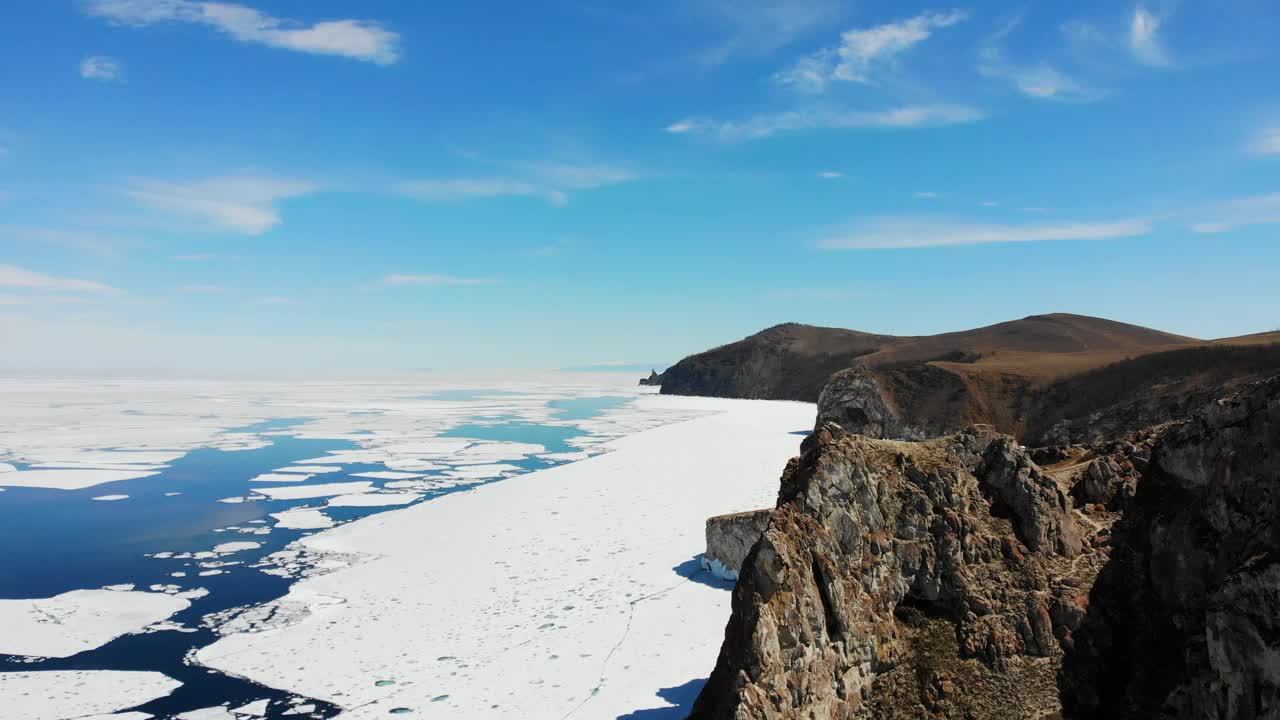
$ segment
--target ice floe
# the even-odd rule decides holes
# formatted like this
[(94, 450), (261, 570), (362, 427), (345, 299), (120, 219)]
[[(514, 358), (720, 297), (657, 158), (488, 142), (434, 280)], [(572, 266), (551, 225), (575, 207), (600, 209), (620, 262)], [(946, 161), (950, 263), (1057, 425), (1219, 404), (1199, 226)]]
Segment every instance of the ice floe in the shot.
[(422, 497), (420, 493), (402, 492), (393, 493), (372, 493), (337, 496), (328, 500), (327, 507), (372, 507), (406, 505)]
[(261, 699), (233, 709), (232, 712), (238, 715), (248, 716), (252, 718), (257, 718), (265, 716), (270, 702), (266, 699)]
[(392, 471), (373, 471), (369, 472), (353, 473), (352, 476), (366, 478), (386, 480), (401, 480), (419, 478), (423, 476), (421, 473), (416, 473)]
[(0, 720), (65, 720), (69, 718), (89, 720), (93, 717), (109, 717), (115, 720), (140, 720), (151, 717), (143, 713), (110, 714), (166, 696), (182, 685), (177, 681), (157, 672), (101, 671), (39, 671), (0, 673)]
[(66, 657), (99, 647), (118, 637), (141, 629), (189, 607), (188, 600), (160, 593), (96, 589), (71, 591), (51, 598), (0, 600), (0, 626), (5, 629), (0, 635), (0, 654), (8, 654), (46, 657)]
[(264, 487), (255, 491), (275, 500), (307, 499), (368, 492), (373, 489), (372, 483), (365, 481), (312, 485), (272, 487)]
[(115, 470), (75, 469), (46, 469), (44, 470), (22, 470), (0, 474), (0, 485), (12, 487), (23, 487), (68, 490), (79, 490), (107, 483), (144, 478), (159, 474), (154, 471), (147, 472)]
[(212, 552), (220, 555), (231, 554), (248, 550), (252, 550), (261, 547), (261, 543), (249, 541), (240, 541), (236, 542), (230, 542), (217, 545), (212, 549)]
[(314, 476), (310, 474), (280, 473), (265, 473), (252, 478), (250, 482), (275, 482), (292, 483), (303, 482)]
[[(611, 422), (610, 429), (653, 427), (648, 411), (698, 418), (609, 441), (601, 455), (356, 521), (303, 538), (278, 555), (275, 570), (304, 578), (278, 601), (236, 615), (219, 628), (223, 638), (195, 654), (201, 664), (344, 707), (343, 720), (383, 718), (397, 708), (417, 714), (432, 713), (461, 720), (509, 715), (527, 718), (610, 717), (669, 705), (655, 693), (705, 676), (719, 649), (731, 596), (697, 565), (706, 516), (772, 505), (779, 473), (800, 442), (794, 431), (812, 423), (812, 404), (646, 396)], [(319, 571), (331, 556), (333, 568)]]
[(99, 496), (92, 498), (92, 500), (99, 501), (116, 501), (128, 499), (131, 496), (127, 495), (120, 494), (116, 495), (109, 495)]
[(277, 521), (277, 527), (288, 529), (322, 529), (334, 526), (334, 521), (318, 509), (308, 508), (300, 508), (278, 513), (271, 514)]
[(302, 466), (290, 466), (274, 470), (273, 473), (310, 473), (314, 474), (325, 473), (341, 472), (343, 468), (339, 466), (306, 465)]

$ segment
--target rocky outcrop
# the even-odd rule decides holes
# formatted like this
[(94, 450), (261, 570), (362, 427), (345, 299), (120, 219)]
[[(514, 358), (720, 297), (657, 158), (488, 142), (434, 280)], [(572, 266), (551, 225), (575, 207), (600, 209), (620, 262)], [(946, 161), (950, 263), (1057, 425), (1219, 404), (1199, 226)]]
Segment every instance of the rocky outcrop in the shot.
[(1062, 646), (1085, 615), (1087, 588), (1104, 559), (1078, 526), (1067, 494), (1009, 438), (980, 427), (928, 442), (911, 443), (869, 439), (830, 423), (820, 426), (783, 473), (778, 505), (763, 536), (747, 557), (733, 596), (733, 609), (718, 662), (690, 717), (700, 720), (758, 720), (940, 716), (994, 718), (1033, 718), (1059, 709), (1054, 679)]
[(1169, 429), (1154, 447), (1148, 469), (1114, 529), (1115, 551), (1093, 587), (1086, 617), (1066, 658), (1060, 682), (1067, 711), (1078, 717), (1137, 718), (1159, 717), (1228, 720), (1280, 717), (1280, 378), (1251, 386), (1230, 399), (1215, 402), (1183, 424)]
[(711, 517), (706, 522), (706, 551), (701, 560), (702, 566), (721, 579), (736, 580), (747, 555), (766, 529), (773, 509), (758, 510)]
[(891, 406), (880, 380), (876, 375), (864, 367), (856, 366), (835, 373), (827, 382), (818, 398), (817, 424), (833, 423), (850, 432), (878, 438), (895, 439), (923, 439), (925, 432), (919, 429), (907, 427), (899, 417), (896, 409)]
[(661, 386), (663, 381), (661, 376), (654, 370), (651, 369), (650, 375), (646, 378), (641, 378), (639, 382), (639, 386)]

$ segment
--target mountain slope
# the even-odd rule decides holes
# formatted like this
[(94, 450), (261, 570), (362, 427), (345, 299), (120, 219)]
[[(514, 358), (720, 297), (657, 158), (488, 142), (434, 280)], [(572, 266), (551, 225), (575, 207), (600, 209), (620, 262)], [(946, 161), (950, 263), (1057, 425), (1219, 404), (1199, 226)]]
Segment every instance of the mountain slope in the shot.
[(776, 326), (737, 342), (683, 359), (661, 376), (663, 394), (818, 401), (820, 417), (866, 435), (920, 439), (942, 435), (973, 423), (988, 424), (1034, 444), (1067, 443), (1089, 438), (1089, 418), (1102, 418), (1106, 435), (1180, 415), (1209, 398), (1280, 371), (1280, 335), (1273, 333), (1210, 342), (1099, 318), (1067, 314), (1038, 315), (965, 331), (928, 336), (902, 337), (792, 324)]

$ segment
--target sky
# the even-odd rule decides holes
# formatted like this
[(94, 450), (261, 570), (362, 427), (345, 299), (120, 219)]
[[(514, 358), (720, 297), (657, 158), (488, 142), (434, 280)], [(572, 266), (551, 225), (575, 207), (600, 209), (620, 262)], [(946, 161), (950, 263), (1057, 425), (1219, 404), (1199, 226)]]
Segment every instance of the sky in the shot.
[(1207, 339), (1280, 329), (1280, 8), (1273, 0), (1089, 1), (1062, 3), (736, 0), (411, 3), (388, 0), (246, 0), (247, 4), (185, 0), (14, 0), (0, 23), (0, 371), (377, 372), (505, 368), (654, 367), (788, 320), (908, 336), (963, 329), (1045, 312), (1087, 313)]

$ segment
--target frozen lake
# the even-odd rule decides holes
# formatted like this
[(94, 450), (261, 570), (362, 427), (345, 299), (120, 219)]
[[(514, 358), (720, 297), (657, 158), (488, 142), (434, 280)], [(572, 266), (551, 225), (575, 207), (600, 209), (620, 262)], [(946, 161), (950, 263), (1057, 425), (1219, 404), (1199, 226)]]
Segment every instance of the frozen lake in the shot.
[[(600, 454), (602, 443), (649, 428), (704, 415), (697, 409), (635, 407), (638, 391), (617, 381), (568, 379), (501, 387), (435, 387), (418, 383), (297, 384), (8, 380), (0, 384), (0, 566), (0, 619), (7, 629), (0, 653), (0, 718), (62, 717), (51, 700), (46, 707), (22, 689), (38, 678), (73, 677), (49, 671), (129, 671), (159, 673), (182, 684), (167, 694), (113, 708), (161, 717), (223, 718), (226, 709), (246, 707), (258, 717), (332, 717), (341, 712), (337, 704), (268, 687), (191, 663), (196, 651), (217, 641), (244, 611), (283, 597), (299, 578), (334, 568), (316, 568), (290, 544), (315, 532)], [(422, 548), (422, 552), (450, 552), (451, 548)]]

